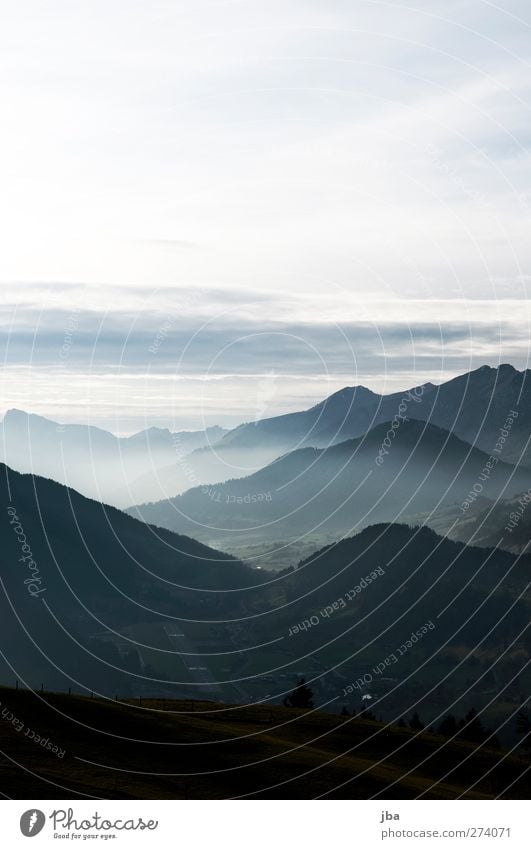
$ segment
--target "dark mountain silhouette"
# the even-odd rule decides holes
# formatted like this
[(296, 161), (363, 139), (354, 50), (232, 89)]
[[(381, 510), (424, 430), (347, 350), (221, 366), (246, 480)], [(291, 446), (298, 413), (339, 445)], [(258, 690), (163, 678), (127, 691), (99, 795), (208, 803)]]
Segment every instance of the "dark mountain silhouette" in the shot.
[[(256, 585), (261, 575), (229, 556), (211, 549), (194, 540), (159, 529), (153, 529), (114, 508), (88, 499), (75, 491), (47, 479), (19, 474), (0, 464), (0, 489), (3, 514), (0, 521), (1, 580), (0, 609), (4, 655), (0, 662), (0, 681), (12, 681), (17, 677), (37, 688), (42, 683), (51, 688), (81, 687), (107, 692), (127, 692), (139, 682), (127, 673), (141, 672), (137, 650), (124, 634), (124, 627), (148, 619), (161, 623), (175, 619), (215, 619), (224, 612), (229, 595), (231, 610), (238, 609), (239, 592), (225, 592)], [(118, 654), (115, 630), (121, 635), (122, 653)]]
[[(74, 488), (86, 495), (118, 506), (130, 504), (133, 497), (128, 490), (135, 480), (143, 473), (174, 462), (177, 456), (183, 456), (197, 448), (218, 441), (225, 432), (222, 428), (212, 427), (205, 431), (172, 433), (167, 429), (152, 427), (129, 437), (120, 438), (98, 427), (72, 424), (63, 425), (43, 417), (13, 409), (6, 413), (0, 431), (0, 458), (12, 468), (51, 478)], [(135, 494), (142, 491), (137, 485), (134, 490)]]
[[(519, 700), (530, 684), (523, 667), (531, 648), (524, 629), (529, 620), (529, 599), (524, 596), (531, 558), (476, 548), (442, 539), (427, 529), (414, 530), (402, 525), (377, 525), (318, 552), (271, 583), (265, 575), (188, 537), (153, 527), (51, 481), (17, 473), (2, 467), (0, 481), (5, 509), (0, 527), (1, 575), (0, 615), (4, 634), (0, 681), (52, 689), (126, 696), (170, 695), (195, 686), (200, 698), (203, 679), (181, 680), (176, 665), (168, 675), (168, 662), (179, 664), (179, 651), (205, 653), (207, 659), (195, 663), (213, 664), (212, 674), (242, 700), (261, 698), (282, 701), (302, 676), (313, 693), (316, 708), (339, 704), (359, 713), (363, 694), (372, 695), (371, 710), (390, 718), (416, 709), (427, 723), (451, 710), (461, 715), (489, 704), (498, 717), (508, 715), (507, 700)], [(391, 672), (377, 672), (388, 655), (421, 629), (422, 633)], [(371, 688), (349, 686), (370, 671)], [(150, 649), (155, 627), (167, 640)]]
[[(434, 425), (412, 420), (401, 422), (395, 431), (390, 422), (380, 425), (361, 438), (346, 441), (325, 449), (302, 448), (286, 455), (249, 477), (203, 487), (196, 487), (173, 499), (131, 508), (128, 512), (149, 522), (230, 548), (258, 540), (291, 539), (313, 533), (351, 534), (354, 529), (380, 521), (398, 521), (420, 512), (437, 510), (452, 504), (460, 505), (478, 497), (474, 487), (487, 497), (512, 496), (531, 484), (531, 471), (489, 458), (487, 454)], [(464, 521), (468, 507), (460, 511)]]
[[(495, 368), (485, 366), (447, 382), (439, 387), (434, 387), (423, 394), (421, 401), (410, 410), (412, 418), (430, 421), (490, 453), (503, 435), (501, 457), (504, 461), (531, 466), (531, 370), (525, 370), (520, 372), (507, 363)], [(511, 416), (513, 410), (519, 414), (515, 417)]]
[(363, 695), (371, 695), (371, 709), (389, 720), (414, 709), (429, 723), (453, 706), (460, 714), (485, 707), (495, 726), (524, 700), (531, 685), (531, 638), (528, 627), (531, 605), (528, 588), (531, 556), (516, 556), (504, 551), (471, 547), (439, 537), (430, 529), (384, 524), (371, 526), (355, 536), (326, 547), (284, 574), (282, 584), (276, 587), (275, 612), (252, 622), (252, 640), (258, 644), (283, 634), (285, 639), (275, 644), (276, 656), (269, 652), (265, 661), (255, 658), (252, 670), (266, 675), (268, 669), (296, 674), (303, 670), (307, 686), (312, 689), (316, 706), (331, 703), (359, 709)]

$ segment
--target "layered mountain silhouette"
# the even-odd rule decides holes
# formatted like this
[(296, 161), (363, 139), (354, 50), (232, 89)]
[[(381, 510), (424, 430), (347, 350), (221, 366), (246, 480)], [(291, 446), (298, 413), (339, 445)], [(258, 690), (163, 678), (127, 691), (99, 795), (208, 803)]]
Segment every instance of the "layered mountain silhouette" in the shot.
[(523, 457), (529, 464), (531, 457), (528, 442), (531, 430), (531, 371), (518, 371), (511, 365), (505, 364), (495, 368), (484, 366), (437, 386), (431, 383), (388, 395), (380, 395), (362, 386), (344, 388), (308, 410), (242, 425), (226, 434), (218, 447), (219, 451), (230, 447), (233, 451), (237, 446), (247, 450), (260, 446), (269, 446), (280, 454), (302, 445), (321, 447), (362, 435), (379, 424), (393, 419), (403, 404), (403, 414), (412, 419), (428, 420), (486, 451), (491, 451), (512, 409), (518, 413), (506, 449), (506, 459), (513, 462)]
[(362, 386), (346, 387), (307, 410), (264, 419), (241, 425), (228, 432), (218, 426), (195, 432), (172, 432), (167, 429), (153, 427), (127, 438), (120, 438), (95, 426), (63, 425), (45, 418), (15, 410), (7, 411), (0, 433), (0, 458), (13, 468), (49, 477), (73, 487), (87, 495), (121, 507), (173, 497), (197, 485), (247, 477), (282, 455), (302, 447), (324, 448), (361, 435), (398, 416), (429, 422), (453, 433), (490, 454), (509, 418), (513, 419), (503, 446), (503, 461), (531, 466), (531, 453), (528, 443), (531, 430), (530, 371), (519, 372), (508, 364), (496, 368), (485, 366), (437, 386), (431, 383), (388, 395), (380, 395)]
[(429, 524), (435, 531), (458, 541), (481, 547), (497, 547), (518, 554), (531, 551), (531, 491), (527, 490), (512, 498), (495, 500), (480, 497), (467, 513), (465, 518), (458, 505), (452, 505), (437, 511), (436, 515), (420, 514), (411, 519), (418, 524)]
[(327, 447), (350, 438), (357, 438), (382, 423), (392, 420), (398, 415), (412, 419), (426, 421), (452, 432), (467, 442), (489, 453), (493, 450), (508, 419), (513, 418), (509, 437), (505, 438), (502, 454), (504, 461), (531, 466), (531, 449), (528, 443), (531, 430), (531, 371), (519, 372), (510, 365), (502, 365), (497, 368), (485, 366), (446, 382), (439, 386), (429, 383), (388, 395), (380, 395), (362, 386), (346, 387), (307, 410), (246, 423), (228, 432), (215, 444), (195, 450), (183, 461), (149, 472), (135, 482), (131, 494), (137, 496), (136, 502), (161, 500), (178, 494), (196, 484), (245, 477), (282, 455), (301, 447)]
[(86, 495), (118, 506), (130, 504), (133, 497), (128, 489), (138, 477), (146, 472), (168, 464), (199, 447), (217, 442), (225, 432), (222, 428), (212, 427), (204, 431), (171, 433), (168, 429), (152, 427), (129, 437), (120, 438), (98, 427), (73, 424), (64, 425), (40, 416), (14, 409), (7, 412), (0, 429), (0, 458), (12, 468), (54, 479), (71, 486)]
[[(132, 682), (127, 672), (141, 672), (137, 650), (124, 634), (124, 626), (149, 619), (161, 622), (183, 619), (215, 619), (224, 612), (229, 595), (231, 610), (238, 607), (238, 588), (244, 592), (261, 580), (259, 574), (228, 555), (213, 550), (189, 538), (150, 527), (103, 503), (87, 499), (72, 489), (40, 477), (20, 474), (1, 464), (0, 469), (1, 516), (0, 521), (1, 578), (0, 611), (3, 635), (0, 680), (12, 683), (15, 677), (34, 687), (89, 689), (128, 693)], [(116, 637), (121, 634), (122, 656), (116, 650)]]
[[(205, 663), (235, 700), (270, 698), (281, 701), (292, 680), (302, 671), (309, 676), (319, 704), (326, 706), (341, 699), (357, 709), (362, 692), (347, 686), (382, 662), (390, 652), (429, 622), (413, 652), (389, 674), (372, 673), (370, 692), (383, 716), (397, 716), (417, 698), (429, 719), (457, 699), (462, 710), (492, 700), (492, 688), (507, 688), (516, 700), (528, 682), (523, 672), (514, 677), (531, 648), (524, 629), (529, 617), (529, 601), (525, 595), (531, 558), (502, 551), (473, 548), (440, 537), (429, 530), (391, 524), (373, 525), (355, 536), (324, 548), (271, 582), (265, 574), (187, 537), (148, 525), (51, 481), (0, 467), (4, 514), (0, 523), (1, 567), (0, 613), (4, 637), (0, 667), (0, 682), (12, 685), (15, 679), (29, 687), (110, 694), (168, 693), (193, 684), (179, 678), (180, 651), (207, 657), (197, 661), (200, 676)], [(451, 436), (456, 453), (463, 443)], [(166, 640), (152, 645), (155, 632)], [(495, 674), (491, 671), (493, 657), (497, 658)], [(343, 444), (328, 451), (343, 451)], [(306, 620), (311, 627), (297, 627)]]
[(275, 616), (257, 620), (254, 635), (257, 642), (269, 634), (271, 619), (276, 621), (275, 633), (288, 635), (278, 648), (280, 657), (291, 651), (306, 662), (315, 677), (312, 686), (324, 687), (323, 698), (343, 698), (349, 706), (358, 706), (364, 693), (372, 695), (378, 711), (390, 718), (408, 709), (418, 697), (423, 706), (418, 710), (430, 721), (456, 699), (465, 707), (485, 705), (497, 693), (500, 701), (519, 704), (528, 691), (531, 680), (527, 661), (531, 650), (529, 631), (530, 599), (527, 590), (531, 557), (471, 547), (444, 539), (428, 529), (384, 524), (371, 526), (355, 536), (320, 550), (286, 573)]
[(129, 513), (148, 522), (230, 548), (250, 541), (300, 538), (313, 533), (351, 534), (355, 529), (381, 521), (401, 521), (420, 512), (437, 511), (449, 505), (462, 506), (459, 517), (466, 518), (467, 511), (480, 495), (492, 498), (509, 497), (528, 488), (531, 482), (531, 470), (503, 462), (498, 454), (489, 455), (429, 422), (402, 421), (394, 431), (390, 422), (379, 425), (363, 437), (343, 442), (326, 449), (304, 448), (287, 454), (251, 476), (210, 486), (196, 487), (173, 499), (131, 508)]

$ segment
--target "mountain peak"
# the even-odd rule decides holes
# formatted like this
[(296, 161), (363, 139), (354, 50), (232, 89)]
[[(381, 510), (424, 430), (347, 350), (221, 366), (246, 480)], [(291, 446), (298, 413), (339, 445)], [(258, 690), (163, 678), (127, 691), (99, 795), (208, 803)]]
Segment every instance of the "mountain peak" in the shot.
[(358, 395), (365, 396), (375, 396), (375, 393), (370, 389), (362, 385), (358, 385), (354, 386), (346, 386), (330, 395), (310, 409), (314, 409), (323, 405), (328, 404), (332, 401), (342, 401), (354, 398)]
[(5, 414), (5, 418), (9, 417), (10, 418), (20, 417), (22, 416), (26, 417), (30, 414), (20, 409), (16, 408), (9, 408)]
[(9, 408), (4, 415), (4, 423), (15, 424), (25, 422), (29, 420), (55, 425), (56, 423), (45, 417), (38, 414), (32, 413), (16, 408)]

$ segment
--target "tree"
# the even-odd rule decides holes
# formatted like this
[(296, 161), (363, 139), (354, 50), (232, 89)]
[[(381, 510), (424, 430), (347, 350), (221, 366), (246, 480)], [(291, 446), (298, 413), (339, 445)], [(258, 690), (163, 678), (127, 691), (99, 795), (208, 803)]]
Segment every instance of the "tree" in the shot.
[(446, 737), (452, 737), (456, 734), (458, 727), (457, 722), (455, 718), (451, 713), (442, 720), (438, 728), (438, 733)]
[(472, 708), (465, 716), (464, 720), (461, 720), (459, 724), (460, 734), (461, 738), (468, 741), (477, 743), (482, 742), (489, 736), (489, 732), (483, 725), (474, 708)]
[(523, 737), (521, 744), (523, 748), (527, 749), (531, 748), (531, 721), (525, 711), (521, 710), (517, 715), (516, 720), (516, 732)]
[(301, 678), (298, 682), (296, 687), (290, 695), (284, 698), (283, 703), (286, 707), (301, 708), (313, 708), (313, 691), (305, 685), (305, 679)]
[(412, 716), (409, 722), (409, 727), (414, 730), (420, 731), (424, 729), (424, 725), (420, 719), (419, 715), (416, 711)]

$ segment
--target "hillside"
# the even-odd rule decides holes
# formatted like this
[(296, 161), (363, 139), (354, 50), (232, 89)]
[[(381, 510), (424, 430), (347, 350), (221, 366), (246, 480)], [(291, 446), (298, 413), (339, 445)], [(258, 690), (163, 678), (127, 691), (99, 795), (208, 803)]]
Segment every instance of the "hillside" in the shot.
[(61, 689), (79, 685), (106, 693), (130, 686), (142, 671), (148, 677), (143, 658), (123, 630), (147, 618), (162, 627), (169, 621), (190, 618), (197, 620), (222, 618), (230, 599), (231, 610), (237, 609), (240, 597), (260, 580), (260, 575), (231, 557), (188, 538), (148, 526), (111, 507), (101, 504), (50, 480), (17, 473), (2, 465), (0, 469), (0, 491), (4, 508), (0, 528), (1, 576), (0, 616), (2, 620), (4, 657), (0, 662), (0, 681), (12, 681), (15, 674), (32, 685)]
[[(437, 734), (422, 733), (361, 718), (341, 718), (316, 711), (309, 713), (277, 707), (223, 707), (206, 702), (145, 701), (128, 704), (46, 693), (43, 697), (19, 690), (0, 689), (0, 703), (6, 714), (0, 724), (0, 746), (4, 754), (0, 766), (0, 780), (12, 798), (115, 799), (226, 799), (232, 798), (307, 799), (313, 798), (364, 799), (377, 795), (383, 799), (524, 798), (529, 786), (524, 774), (529, 760), (469, 742), (451, 741)], [(26, 728), (59, 749), (55, 754), (26, 736)]]
[(62, 424), (40, 416), (11, 408), (6, 414), (0, 426), (0, 459), (12, 468), (24, 473), (29, 472), (56, 480), (76, 489), (89, 497), (120, 506), (132, 503), (128, 489), (138, 477), (145, 473), (174, 462), (177, 458), (203, 446), (216, 443), (226, 432), (220, 427), (212, 427), (202, 431), (185, 431), (172, 433), (169, 429), (152, 427), (128, 437), (119, 437), (98, 427), (73, 424)]
[[(482, 706), (495, 726), (525, 700), (531, 686), (529, 621), (531, 614), (531, 600), (528, 587), (531, 558), (497, 550), (471, 547), (439, 537), (428, 528), (412, 529), (402, 525), (375, 525), (350, 538), (324, 548), (274, 581), (276, 609), (249, 623), (251, 645), (279, 636), (284, 638), (270, 647), (263, 659), (249, 653), (244, 672), (262, 677), (266, 693), (283, 692), (290, 675), (303, 671), (323, 704), (343, 693), (348, 708), (359, 709), (363, 693), (386, 719), (407, 712), (415, 704), (426, 722), (431, 722), (451, 705), (460, 705), (459, 713)], [(399, 650), (413, 634), (417, 634), (409, 648)]]
[[(0, 480), (6, 509), (0, 529), (2, 591), (0, 609), (4, 638), (0, 682), (56, 690), (124, 697), (208, 698), (224, 702), (282, 701), (300, 675), (308, 677), (318, 705), (332, 711), (339, 701), (359, 713), (362, 695), (369, 696), (376, 712), (389, 721), (417, 709), (426, 722), (439, 721), (449, 708), (463, 715), (472, 708), (485, 710), (488, 723), (501, 730), (500, 739), (506, 745), (506, 724), (529, 690), (529, 597), (526, 593), (531, 559), (501, 551), (473, 548), (439, 537), (427, 528), (417, 530), (401, 525), (377, 525), (314, 553), (295, 569), (271, 577), (192, 539), (149, 526), (53, 482), (14, 473), (3, 466)], [(423, 636), (386, 675), (374, 671), (420, 628)], [(370, 686), (354, 687), (352, 683), (368, 675)], [(363, 579), (375, 572), (368, 586)]]

